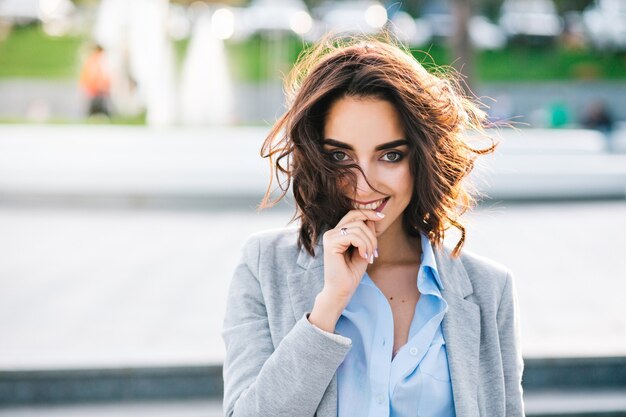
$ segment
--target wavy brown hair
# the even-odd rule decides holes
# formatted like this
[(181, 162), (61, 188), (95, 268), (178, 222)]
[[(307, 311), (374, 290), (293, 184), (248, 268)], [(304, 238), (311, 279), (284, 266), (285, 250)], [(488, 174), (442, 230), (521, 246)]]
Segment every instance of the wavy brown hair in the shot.
[[(300, 219), (299, 243), (313, 256), (316, 242), (324, 231), (334, 227), (352, 207), (339, 184), (346, 179), (356, 188), (356, 165), (339, 165), (331, 160), (323, 148), (324, 125), (331, 103), (343, 97), (384, 99), (391, 103), (398, 113), (409, 145), (409, 164), (414, 181), (413, 196), (403, 215), (403, 224), (408, 234), (415, 237), (424, 232), (435, 246), (442, 246), (446, 229), (452, 226), (460, 230), (461, 236), (452, 253), (458, 257), (465, 241), (465, 229), (459, 217), (474, 205), (476, 193), (466, 180), (478, 155), (493, 152), (495, 144), (481, 150), (467, 144), (466, 136), (469, 131), (483, 131), (487, 117), (475, 102), (464, 94), (452, 73), (430, 74), (410, 53), (389, 39), (356, 38), (339, 40), (328, 37), (302, 54), (286, 81), (287, 111), (274, 125), (262, 146), (261, 155), (269, 159), (272, 173), (268, 188), (259, 208), (271, 207), (283, 198), (291, 185), (296, 205), (295, 219)], [(274, 179), (278, 183), (279, 195), (272, 199)]]

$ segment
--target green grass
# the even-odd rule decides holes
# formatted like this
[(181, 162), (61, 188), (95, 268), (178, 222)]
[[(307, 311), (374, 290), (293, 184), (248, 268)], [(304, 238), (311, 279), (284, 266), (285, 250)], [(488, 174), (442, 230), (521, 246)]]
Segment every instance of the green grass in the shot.
[[(54, 125), (64, 125), (69, 124), (74, 125), (78, 124), (93, 125), (131, 125), (142, 126), (146, 124), (146, 116), (145, 111), (135, 116), (123, 116), (115, 115), (109, 119), (103, 116), (98, 115), (82, 119), (80, 121), (74, 120), (55, 118), (46, 120), (44, 123)], [(39, 123), (26, 118), (0, 118), (0, 125), (5, 124), (26, 124)]]
[[(515, 45), (504, 50), (476, 52), (476, 75), (481, 82), (500, 81), (537, 81), (595, 79), (626, 80), (626, 55), (617, 53), (603, 53), (590, 50), (568, 50), (554, 46), (539, 46)], [(85, 45), (86, 37), (71, 37), (53, 38), (46, 36), (38, 26), (28, 26), (14, 29), (4, 41), (0, 41), (0, 77), (22, 77), (56, 79), (77, 77), (81, 59), (81, 48)], [(288, 72), (302, 50), (307, 46), (296, 36), (287, 37), (279, 41), (260, 36), (256, 36), (244, 42), (227, 41), (226, 45), (232, 76), (235, 81), (253, 82), (279, 79)], [(434, 65), (448, 65), (453, 60), (450, 51), (442, 45), (432, 45), (412, 49), (413, 55), (428, 68), (432, 69)], [(174, 43), (179, 70), (188, 45), (188, 40)], [(279, 58), (273, 62), (270, 57)]]
[(555, 47), (531, 48), (518, 46), (499, 51), (487, 51), (480, 53), (477, 57), (477, 63), (479, 78), (483, 81), (508, 81), (513, 80), (536, 81), (559, 80), (595, 79), (626, 79), (626, 56), (616, 53), (604, 53), (588, 50), (567, 50)]
[[(245, 42), (228, 42), (228, 56), (233, 76), (236, 80), (253, 81), (272, 79), (278, 79), (288, 72), (300, 53), (311, 45), (302, 41), (295, 36), (286, 38), (281, 41), (273, 41), (260, 36), (256, 36)], [(412, 50), (413, 55), (427, 67), (431, 67), (435, 64), (443, 64), (449, 62), (446, 49), (440, 46), (432, 46), (428, 50), (416, 49)], [(268, 60), (268, 56), (278, 56), (282, 58), (280, 63), (273, 63)]]
[(0, 77), (57, 78), (69, 78), (77, 76), (79, 67), (79, 50), (84, 41), (84, 37), (63, 37), (55, 38), (47, 36), (38, 26), (29, 26), (25, 27), (15, 27), (4, 41), (0, 41)]
[[(295, 36), (289, 36), (279, 40), (268, 39), (257, 35), (244, 42), (227, 42), (227, 52), (232, 75), (235, 80), (248, 81), (254, 81), (274, 79), (281, 79), (284, 75), (288, 73), (300, 53), (307, 45)], [(270, 61), (268, 57), (277, 57), (277, 61)]]
[[(568, 50), (551, 46), (513, 46), (507, 49), (496, 51), (478, 51), (475, 56), (476, 74), (480, 82), (501, 81), (540, 81), (595, 79), (621, 80), (626, 79), (626, 56), (615, 53), (605, 53), (589, 50)], [(284, 62), (282, 66), (270, 66), (262, 56), (271, 52), (272, 45), (262, 41), (257, 37), (247, 42), (229, 45), (229, 56), (234, 78), (238, 80), (255, 81), (279, 77), (281, 72), (286, 72), (306, 45), (296, 39), (288, 39), (285, 43)], [(453, 62), (452, 55), (448, 48), (440, 44), (411, 48), (412, 55), (429, 70), (433, 70), (439, 66), (448, 66)]]

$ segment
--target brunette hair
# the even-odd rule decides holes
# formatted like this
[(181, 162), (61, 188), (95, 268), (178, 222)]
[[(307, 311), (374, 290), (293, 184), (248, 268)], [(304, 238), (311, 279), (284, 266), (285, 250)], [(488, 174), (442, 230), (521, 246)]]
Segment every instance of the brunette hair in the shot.
[[(272, 174), (268, 188), (259, 208), (271, 207), (283, 198), (291, 185), (296, 205), (296, 213), (292, 220), (300, 219), (299, 243), (313, 256), (316, 242), (325, 230), (332, 228), (353, 207), (339, 186), (340, 180), (348, 179), (355, 187), (357, 165), (339, 165), (328, 157), (323, 148), (323, 134), (326, 117), (332, 103), (343, 97), (383, 99), (391, 103), (398, 112), (409, 146), (408, 156), (414, 183), (413, 196), (403, 215), (403, 222), (407, 232), (414, 237), (424, 232), (435, 246), (442, 246), (446, 229), (453, 226), (460, 230), (461, 236), (452, 253), (458, 257), (465, 241), (465, 229), (459, 217), (476, 203), (475, 190), (465, 181), (478, 155), (492, 152), (496, 145), (493, 141), (486, 149), (476, 149), (465, 142), (468, 131), (482, 131), (487, 115), (462, 90), (450, 74), (432, 75), (409, 53), (389, 39), (357, 38), (339, 40), (328, 37), (302, 54), (286, 81), (287, 111), (275, 124), (262, 146), (261, 156), (269, 159)], [(274, 179), (278, 184), (280, 195), (272, 200)]]

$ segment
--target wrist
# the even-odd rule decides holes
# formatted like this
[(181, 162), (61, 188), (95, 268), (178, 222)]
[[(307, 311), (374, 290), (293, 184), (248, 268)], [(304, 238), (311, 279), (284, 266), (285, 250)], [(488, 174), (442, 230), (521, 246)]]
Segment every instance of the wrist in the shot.
[(323, 290), (316, 296), (314, 306), (309, 316), (309, 322), (322, 330), (332, 333), (335, 331), (336, 324), (344, 309), (347, 303), (332, 295)]

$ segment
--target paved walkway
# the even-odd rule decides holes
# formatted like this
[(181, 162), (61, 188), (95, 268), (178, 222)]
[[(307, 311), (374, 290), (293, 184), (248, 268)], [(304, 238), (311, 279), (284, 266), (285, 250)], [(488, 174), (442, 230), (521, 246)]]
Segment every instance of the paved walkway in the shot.
[[(89, 199), (104, 203), (126, 199), (130, 204), (148, 205), (154, 202), (187, 200), (206, 206), (223, 197), (238, 198), (243, 195), (258, 198), (265, 192), (269, 173), (267, 161), (258, 155), (268, 129), (256, 127), (239, 128), (186, 128), (156, 129), (122, 126), (0, 126), (0, 203), (7, 201), (55, 201)], [(501, 144), (496, 154), (480, 159), (474, 172), (477, 187), (495, 199), (516, 199), (626, 197), (626, 128), (615, 133), (616, 154), (605, 154), (602, 134), (586, 130), (535, 130), (501, 130)]]
[[(195, 211), (35, 209), (0, 207), (0, 329), (0, 369), (48, 369), (85, 367), (220, 364), (224, 354), (220, 333), (227, 287), (243, 241), (250, 232), (286, 225), (292, 213), (279, 209), (257, 214), (251, 208), (232, 211)], [(501, 205), (480, 209), (469, 216), (468, 248), (504, 263), (516, 273), (520, 303), (524, 354), (528, 357), (626, 356), (626, 257), (622, 255), (626, 244), (626, 201), (607, 202)]]

